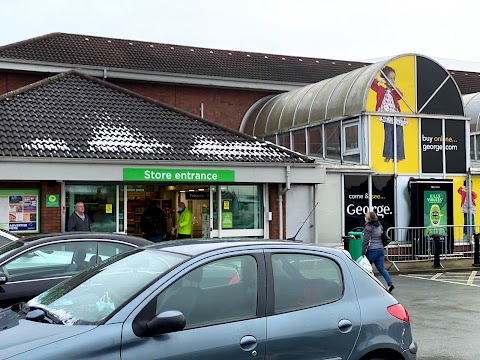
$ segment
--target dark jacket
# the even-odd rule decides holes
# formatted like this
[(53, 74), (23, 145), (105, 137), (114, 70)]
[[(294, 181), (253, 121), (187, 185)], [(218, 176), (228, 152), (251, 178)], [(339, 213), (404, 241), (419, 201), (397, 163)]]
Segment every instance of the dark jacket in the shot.
[(85, 214), (85, 219), (83, 220), (79, 217), (75, 211), (74, 211), (70, 217), (69, 218), (67, 224), (67, 231), (90, 231), (90, 220), (87, 214)]
[(165, 236), (167, 232), (167, 226), (165, 213), (154, 203), (149, 203), (148, 207), (143, 213), (141, 217), (140, 226), (145, 238), (149, 239), (153, 236), (158, 236), (160, 235)]
[(381, 237), (383, 230), (382, 226), (378, 220), (373, 220), (365, 224), (364, 228), (363, 233), (364, 238), (362, 246), (362, 255), (365, 255), (366, 251), (372, 249), (380, 249), (384, 247), (382, 242)]

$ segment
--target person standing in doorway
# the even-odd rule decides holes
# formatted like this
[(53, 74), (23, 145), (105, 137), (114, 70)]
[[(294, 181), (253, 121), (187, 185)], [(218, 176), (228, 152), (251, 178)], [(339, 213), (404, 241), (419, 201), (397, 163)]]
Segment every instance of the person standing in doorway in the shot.
[(144, 235), (144, 238), (153, 242), (160, 242), (164, 240), (166, 236), (166, 231), (167, 227), (166, 218), (164, 211), (160, 208), (159, 204), (155, 200), (151, 200), (148, 204), (146, 209), (143, 213), (141, 217), (140, 223), (140, 227)]
[(74, 211), (69, 218), (67, 224), (67, 231), (91, 231), (90, 225), (90, 221), (89, 217), (85, 212), (85, 207), (83, 202), (77, 202), (74, 207)]
[(179, 205), (178, 210), (179, 216), (178, 223), (176, 226), (178, 236), (177, 237), (178, 239), (187, 238), (191, 238), (192, 234), (192, 213), (188, 210), (183, 202), (180, 202)]
[(375, 212), (367, 212), (365, 215), (365, 225), (363, 231), (364, 238), (362, 246), (362, 255), (366, 256), (370, 263), (374, 263), (378, 271), (384, 278), (387, 284), (387, 289), (390, 294), (394, 288), (393, 283), (388, 272), (384, 267), (384, 262), (385, 250), (381, 238), (383, 228), (379, 221)]

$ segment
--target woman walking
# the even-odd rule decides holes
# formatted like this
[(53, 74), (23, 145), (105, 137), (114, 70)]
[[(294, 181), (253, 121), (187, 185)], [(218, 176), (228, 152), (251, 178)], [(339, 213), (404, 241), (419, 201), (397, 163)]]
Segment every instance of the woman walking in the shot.
[(373, 212), (367, 212), (365, 215), (365, 226), (363, 230), (363, 234), (364, 238), (362, 246), (362, 255), (366, 256), (370, 263), (374, 263), (378, 271), (384, 278), (387, 284), (387, 289), (390, 294), (393, 290), (395, 288), (388, 272), (384, 267), (384, 262), (385, 250), (381, 238), (383, 232), (383, 228), (378, 219), (377, 215)]

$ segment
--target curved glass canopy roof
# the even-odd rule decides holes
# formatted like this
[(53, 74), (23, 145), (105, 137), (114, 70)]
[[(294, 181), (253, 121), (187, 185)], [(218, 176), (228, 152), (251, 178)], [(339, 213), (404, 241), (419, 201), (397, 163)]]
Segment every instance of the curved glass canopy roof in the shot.
[(409, 54), (395, 57), (328, 79), (268, 98), (258, 102), (247, 113), (240, 130), (261, 138), (293, 129), (319, 124), (325, 121), (331, 120), (351, 118), (367, 112), (376, 112), (367, 105), (368, 95), (373, 81), (383, 68), (390, 63), (398, 64), (403, 62), (408, 64), (408, 71), (412, 74), (410, 83), (414, 100), (403, 99), (406, 106), (402, 106), (402, 112), (410, 114), (420, 113), (427, 114), (443, 114), (463, 116), (463, 103), (458, 87), (448, 71), (433, 60), (420, 55)]
[(465, 106), (464, 105), (465, 116), (470, 117), (470, 132), (476, 132), (480, 131), (480, 93), (472, 93), (474, 94), (463, 95), (463, 99)]

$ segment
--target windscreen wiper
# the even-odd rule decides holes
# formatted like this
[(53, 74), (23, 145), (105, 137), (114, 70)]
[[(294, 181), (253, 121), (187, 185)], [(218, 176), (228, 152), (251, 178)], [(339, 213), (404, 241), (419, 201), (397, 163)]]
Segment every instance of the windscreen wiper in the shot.
[(47, 310), (41, 307), (40, 307), (25, 305), (24, 310), (22, 310), (26, 312), (26, 319), (29, 320), (39, 322), (43, 322), (46, 318), (48, 322), (56, 324), (64, 324), (59, 318)]

